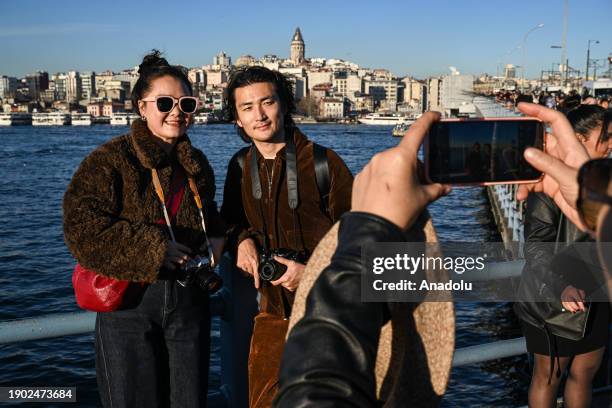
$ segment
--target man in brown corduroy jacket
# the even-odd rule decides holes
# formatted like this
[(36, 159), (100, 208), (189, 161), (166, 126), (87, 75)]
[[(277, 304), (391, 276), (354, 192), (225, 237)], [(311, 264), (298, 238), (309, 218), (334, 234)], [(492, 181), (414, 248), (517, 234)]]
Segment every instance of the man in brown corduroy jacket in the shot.
[[(332, 150), (323, 148), (328, 169), (329, 191), (321, 191), (315, 173), (315, 146), (294, 124), (290, 114), (296, 110), (291, 85), (281, 73), (261, 67), (248, 67), (234, 72), (227, 87), (227, 106), (229, 118), (234, 121), (242, 138), (253, 145), (250, 149), (236, 154), (229, 163), (221, 214), (233, 228), (233, 240), (237, 249), (237, 267), (252, 276), (260, 294), (259, 314), (255, 318), (249, 358), (249, 403), (251, 407), (270, 407), (277, 390), (279, 368), (295, 291), (303, 273), (307, 257), (330, 228), (350, 207), (353, 177), (342, 159)], [(265, 253), (272, 253), (279, 249), (291, 250), (301, 257), (296, 261), (277, 256), (273, 258), (281, 268), (286, 270), (281, 276), (269, 281), (262, 280), (259, 273), (260, 256)]]

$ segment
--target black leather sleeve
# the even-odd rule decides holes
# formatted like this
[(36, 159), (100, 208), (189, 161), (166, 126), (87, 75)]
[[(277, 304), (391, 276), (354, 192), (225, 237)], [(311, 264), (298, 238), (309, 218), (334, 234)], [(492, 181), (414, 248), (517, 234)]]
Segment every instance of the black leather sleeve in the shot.
[(304, 317), (294, 326), (287, 339), (280, 370), (280, 389), (274, 403), (275, 407), (298, 407), (305, 406), (328, 407), (367, 407), (376, 405), (375, 365), (380, 329), (389, 318), (385, 303), (361, 303), (361, 276), (363, 272), (361, 261), (361, 247), (370, 242), (403, 242), (405, 235), (398, 227), (382, 218), (366, 213), (351, 212), (342, 216), (338, 236), (338, 245), (330, 264), (319, 276), (307, 297)]
[[(526, 216), (524, 227), (526, 272), (532, 275), (530, 281), (537, 285), (536, 291), (543, 297), (553, 295), (557, 300), (563, 288), (563, 277), (553, 273), (552, 262), (555, 255), (554, 248), (561, 222), (562, 213), (550, 198), (541, 193), (533, 193), (528, 196)], [(543, 298), (536, 300), (548, 301), (552, 300)]]

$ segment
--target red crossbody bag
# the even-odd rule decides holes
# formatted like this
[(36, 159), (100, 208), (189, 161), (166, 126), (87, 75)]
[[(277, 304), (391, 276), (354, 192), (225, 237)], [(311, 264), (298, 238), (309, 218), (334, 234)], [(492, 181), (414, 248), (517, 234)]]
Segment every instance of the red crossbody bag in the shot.
[[(144, 283), (134, 282), (114, 279), (97, 273), (95, 271), (88, 269), (77, 263), (73, 272), (72, 281), (76, 300), (78, 305), (83, 309), (95, 312), (109, 312), (119, 309), (124, 299), (124, 296), (130, 285), (140, 285), (144, 286)], [(177, 167), (173, 175), (171, 183), (171, 191), (166, 203), (164, 204), (163, 194), (156, 171), (153, 168), (153, 178), (157, 193), (161, 201), (165, 217), (170, 215), (170, 219), (162, 219), (158, 221), (159, 224), (168, 223), (176, 217), (181, 202), (185, 191), (185, 175), (182, 168)], [(170, 208), (169, 215), (166, 208)]]

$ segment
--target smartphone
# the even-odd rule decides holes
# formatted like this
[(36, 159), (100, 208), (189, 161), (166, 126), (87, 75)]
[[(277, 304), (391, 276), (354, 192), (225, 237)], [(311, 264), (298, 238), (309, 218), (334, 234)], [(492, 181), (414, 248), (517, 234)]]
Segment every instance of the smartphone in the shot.
[(425, 175), (429, 182), (444, 183), (458, 185), (481, 185), (526, 183), (538, 181), (543, 174), (534, 168), (524, 159), (523, 152), (528, 147), (544, 149), (545, 138), (544, 134), (545, 124), (537, 119), (524, 117), (506, 118), (447, 119), (436, 122), (431, 126), (424, 145)]

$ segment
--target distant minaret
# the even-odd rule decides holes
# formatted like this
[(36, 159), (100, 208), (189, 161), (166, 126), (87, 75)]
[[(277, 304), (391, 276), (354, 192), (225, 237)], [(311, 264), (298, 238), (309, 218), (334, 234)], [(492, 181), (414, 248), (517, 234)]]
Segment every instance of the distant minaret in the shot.
[(299, 27), (296, 30), (291, 42), (291, 59), (294, 64), (297, 65), (304, 63), (305, 59), (305, 45)]

